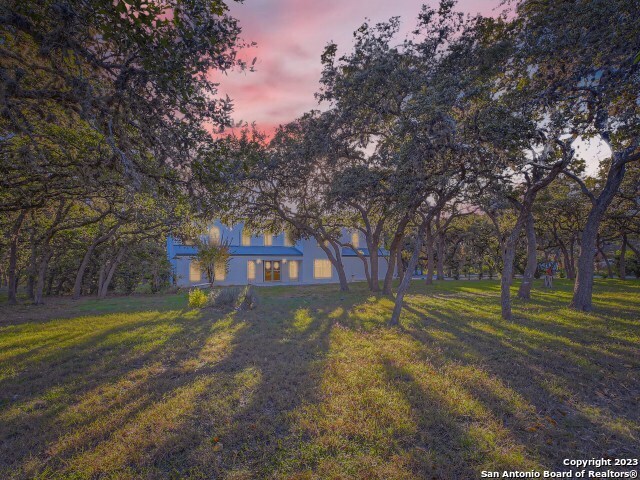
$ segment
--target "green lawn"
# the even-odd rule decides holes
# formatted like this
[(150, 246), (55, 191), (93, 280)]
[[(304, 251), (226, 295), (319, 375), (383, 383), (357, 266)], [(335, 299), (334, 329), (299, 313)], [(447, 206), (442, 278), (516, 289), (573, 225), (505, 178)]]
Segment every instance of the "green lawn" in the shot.
[(571, 286), (561, 280), (551, 292), (537, 284), (532, 302), (515, 302), (515, 321), (507, 323), (499, 319), (499, 285), (496, 281), (446, 282), (431, 286), (414, 283), (400, 329), (385, 326), (393, 304), (388, 298), (369, 295), (362, 285), (354, 285), (353, 293), (341, 294), (332, 286), (259, 288), (260, 305), (251, 312), (188, 311), (185, 295), (130, 297), (75, 302), (57, 300), (46, 306), (0, 307), (0, 478), (296, 478), (478, 478), (481, 470), (560, 468), (563, 458), (637, 457), (640, 450), (640, 281), (597, 280), (593, 314), (567, 310)]

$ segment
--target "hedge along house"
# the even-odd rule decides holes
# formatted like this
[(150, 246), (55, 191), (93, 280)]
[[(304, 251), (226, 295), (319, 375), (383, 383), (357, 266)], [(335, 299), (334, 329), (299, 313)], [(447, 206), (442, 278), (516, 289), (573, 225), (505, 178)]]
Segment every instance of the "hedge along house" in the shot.
[[(262, 235), (252, 235), (246, 232), (241, 223), (229, 228), (217, 221), (210, 228), (208, 234), (210, 243), (223, 241), (229, 244), (230, 256), (228, 271), (221, 268), (217, 271), (215, 285), (235, 285), (254, 284), (258, 285), (338, 283), (337, 272), (314, 238), (293, 243), (284, 233), (276, 235), (266, 233)], [(170, 236), (167, 240), (167, 255), (172, 266), (175, 283), (180, 286), (194, 286), (208, 283), (206, 277), (195, 259), (197, 248), (192, 242), (183, 242)], [(352, 248), (342, 248), (342, 260), (348, 281), (365, 281), (366, 277), (363, 262)], [(368, 249), (358, 247), (365, 242), (360, 232), (349, 232), (343, 231), (344, 241), (352, 243), (368, 259)], [(379, 253), (379, 279), (384, 278), (388, 265), (388, 252), (381, 249)]]

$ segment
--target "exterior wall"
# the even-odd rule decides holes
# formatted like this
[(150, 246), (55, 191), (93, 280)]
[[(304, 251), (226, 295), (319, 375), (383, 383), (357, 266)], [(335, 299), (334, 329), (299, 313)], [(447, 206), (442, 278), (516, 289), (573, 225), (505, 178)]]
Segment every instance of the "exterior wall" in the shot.
[[(343, 263), (345, 270), (348, 282), (366, 280), (366, 277), (363, 263), (361, 259), (356, 256), (343, 257)], [(378, 274), (379, 280), (383, 280), (388, 269), (388, 262), (387, 257), (379, 256), (378, 263)]]
[[(331, 278), (314, 278), (314, 260), (327, 258), (315, 239), (302, 240), (293, 245), (298, 251), (282, 248), (286, 243), (284, 234), (272, 235), (272, 247), (282, 247), (274, 252), (266, 250), (263, 236), (251, 236), (250, 247), (259, 247), (261, 254), (249, 255), (231, 255), (228, 271), (224, 280), (214, 282), (220, 285), (244, 285), (248, 283), (267, 285), (272, 284), (302, 284), (335, 283), (339, 281), (335, 268), (331, 264)], [(188, 286), (206, 284), (207, 280), (203, 272), (199, 282), (190, 282), (189, 277), (191, 258), (197, 251), (196, 247), (177, 243), (170, 238), (167, 241), (167, 255), (174, 268), (176, 284), (180, 286)], [(343, 255), (342, 259), (348, 281), (362, 281), (366, 279), (362, 260), (354, 255)], [(242, 246), (243, 225), (239, 224), (232, 227), (223, 226), (218, 220), (212, 224), (219, 228), (221, 239), (236, 247)], [(281, 281), (264, 282), (264, 265), (265, 261), (281, 261)], [(382, 279), (387, 272), (388, 260), (381, 255), (379, 259), (379, 278)], [(298, 279), (290, 279), (289, 263), (293, 261), (299, 261)], [(255, 280), (249, 280), (247, 262), (255, 261)], [(343, 241), (351, 242), (353, 232), (345, 230), (343, 234)], [(362, 234), (358, 233), (359, 248), (366, 248)], [(273, 254), (284, 251), (297, 253), (294, 255), (284, 254), (278, 255)], [(237, 251), (251, 251), (251, 249), (238, 248)]]
[(335, 283), (339, 281), (335, 268), (331, 265), (331, 278), (327, 279), (316, 279), (314, 276), (314, 259), (327, 259), (325, 252), (318, 245), (317, 241), (314, 239), (301, 240), (301, 249), (303, 253), (303, 258), (302, 262), (303, 266), (303, 273), (302, 278), (304, 283)]
[[(234, 256), (230, 258), (228, 271), (224, 280), (216, 280), (215, 285), (244, 285), (249, 283), (254, 284), (264, 284), (264, 261), (277, 261), (282, 262), (283, 258), (263, 256), (246, 256)], [(303, 283), (303, 274), (304, 268), (302, 264), (302, 256), (284, 258), (287, 263), (281, 263), (281, 280), (278, 282), (265, 282), (268, 284), (275, 283)], [(177, 286), (186, 286), (199, 285), (208, 283), (206, 276), (203, 271), (200, 282), (190, 282), (189, 277), (191, 258), (190, 256), (179, 256), (176, 261), (175, 273)], [(291, 279), (289, 275), (289, 263), (294, 261), (300, 262), (298, 279)], [(255, 280), (249, 281), (248, 276), (248, 261), (255, 261)]]

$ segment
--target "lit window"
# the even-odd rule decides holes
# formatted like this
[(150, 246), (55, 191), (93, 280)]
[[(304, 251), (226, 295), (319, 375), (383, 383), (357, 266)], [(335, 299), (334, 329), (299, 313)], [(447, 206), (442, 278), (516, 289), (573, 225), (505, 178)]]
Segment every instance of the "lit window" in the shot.
[(297, 280), (299, 275), (299, 262), (297, 261), (291, 261), (289, 264), (289, 276), (290, 280)]
[(284, 235), (284, 245), (287, 246), (293, 246), (293, 242), (289, 233), (285, 232)]
[(328, 279), (332, 278), (332, 273), (331, 262), (326, 259), (314, 259), (314, 278), (319, 279)]
[(215, 266), (215, 280), (217, 281), (221, 281), (225, 280), (226, 276), (226, 265), (222, 264), (218, 264), (216, 265)]
[(265, 233), (264, 236), (264, 246), (272, 246), (272, 236), (271, 234)]
[(210, 228), (209, 233), (209, 243), (212, 244), (219, 244), (221, 239), (221, 236), (219, 227), (215, 226), (214, 226)]
[(242, 235), (241, 242), (242, 246), (250, 246), (251, 244), (251, 236), (247, 231), (243, 230)]
[(255, 261), (251, 260), (247, 262), (247, 276), (249, 281), (254, 281), (256, 277), (256, 266)]
[(358, 248), (359, 246), (359, 233), (357, 232), (352, 232), (351, 237), (351, 242), (354, 248)]
[(191, 260), (189, 268), (189, 281), (192, 283), (201, 281), (201, 270), (200, 266), (198, 262), (194, 260)]

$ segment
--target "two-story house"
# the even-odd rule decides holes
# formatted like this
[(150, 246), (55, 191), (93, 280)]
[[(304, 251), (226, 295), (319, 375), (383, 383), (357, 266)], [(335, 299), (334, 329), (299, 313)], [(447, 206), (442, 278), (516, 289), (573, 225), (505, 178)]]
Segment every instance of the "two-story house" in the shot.
[[(262, 235), (253, 235), (247, 232), (240, 223), (229, 228), (216, 220), (208, 231), (209, 242), (224, 242), (229, 244), (231, 254), (227, 273), (222, 267), (216, 274), (216, 284), (223, 285), (266, 284), (295, 284), (338, 283), (338, 277), (335, 269), (322, 249), (314, 239), (302, 240), (294, 243), (283, 233), (276, 235), (266, 233)], [(207, 279), (194, 257), (198, 247), (170, 236), (167, 240), (167, 254), (172, 266), (177, 286), (189, 286), (207, 283)], [(366, 277), (363, 262), (352, 248), (342, 248), (342, 260), (348, 281), (365, 281)], [(368, 257), (368, 249), (360, 247), (365, 241), (359, 232), (351, 232), (343, 231), (344, 241), (353, 244), (364, 256)], [(379, 278), (384, 278), (388, 264), (388, 251), (380, 249)]]

